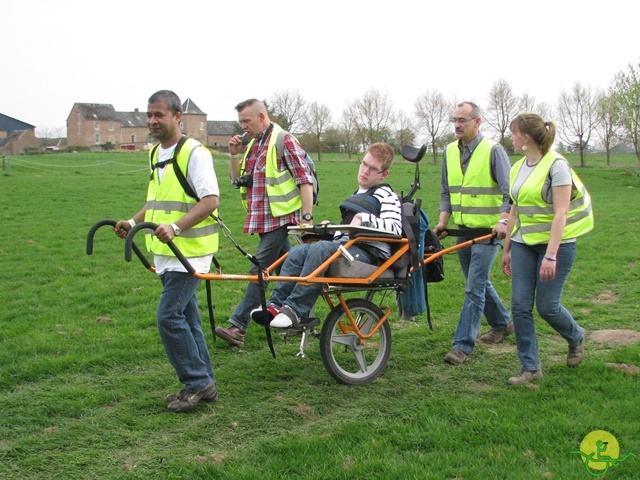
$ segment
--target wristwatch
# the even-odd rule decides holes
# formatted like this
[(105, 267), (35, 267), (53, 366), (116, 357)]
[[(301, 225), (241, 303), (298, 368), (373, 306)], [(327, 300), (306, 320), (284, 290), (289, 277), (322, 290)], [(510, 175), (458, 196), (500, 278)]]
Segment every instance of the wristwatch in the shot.
[(312, 214), (308, 213), (304, 213), (301, 218), (306, 221), (311, 221), (313, 218)]
[(498, 223), (502, 223), (503, 224), (508, 225), (508, 220), (507, 218), (503, 218), (498, 220)]
[(182, 232), (180, 228), (174, 223), (172, 223), (171, 226), (173, 229), (175, 237), (176, 236), (180, 236)]

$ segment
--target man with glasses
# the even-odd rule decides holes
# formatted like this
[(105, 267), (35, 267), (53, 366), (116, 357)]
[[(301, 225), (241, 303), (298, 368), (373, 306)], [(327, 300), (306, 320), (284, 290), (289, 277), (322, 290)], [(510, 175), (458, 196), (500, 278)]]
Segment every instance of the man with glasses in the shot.
[[(447, 225), (451, 219), (459, 233), (455, 243), (461, 243), (476, 235), (474, 229), (491, 229), (497, 233), (497, 239), (506, 238), (508, 217), (510, 206), (509, 183), (510, 162), (507, 153), (502, 146), (484, 137), (478, 130), (482, 121), (478, 106), (470, 102), (461, 102), (456, 108), (451, 119), (457, 140), (448, 145), (443, 157), (441, 184), (441, 196), (439, 222), (433, 230), (441, 239), (447, 236)], [(478, 338), (488, 344), (500, 343), (505, 335), (513, 334), (513, 325), (508, 312), (488, 278), (499, 248), (499, 243), (493, 240), (474, 244), (470, 247), (459, 250), (457, 254), (466, 280), (464, 301), (450, 351), (444, 358), (445, 362), (455, 365), (464, 363), (475, 347), (483, 314), (492, 330)]]
[[(358, 190), (340, 205), (342, 217), (341, 224), (374, 228), (398, 235), (402, 233), (401, 210), (400, 201), (389, 185), (381, 183), (388, 175), (394, 156), (392, 148), (387, 143), (374, 143), (368, 147), (358, 170)], [(267, 318), (271, 321), (270, 326), (276, 328), (287, 328), (303, 324), (307, 321), (309, 314), (322, 290), (322, 283), (306, 284), (292, 282), (278, 282), (267, 304)], [(292, 277), (303, 277), (309, 275), (338, 249), (340, 245), (348, 240), (348, 234), (336, 233), (333, 240), (302, 244), (293, 248), (281, 268), (280, 275)], [(383, 242), (359, 242), (348, 249), (349, 253), (363, 262), (378, 265), (390, 257), (391, 250), (390, 245)], [(252, 319), (263, 318), (262, 309), (258, 308), (251, 313)]]

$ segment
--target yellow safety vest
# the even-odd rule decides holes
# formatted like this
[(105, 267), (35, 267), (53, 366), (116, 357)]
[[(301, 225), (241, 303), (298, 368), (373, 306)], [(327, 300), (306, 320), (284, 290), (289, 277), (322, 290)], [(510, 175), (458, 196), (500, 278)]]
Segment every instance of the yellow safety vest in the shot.
[[(278, 170), (278, 162), (276, 144), (278, 135), (282, 128), (274, 123), (270, 137), (267, 152), (265, 172), (266, 190), (271, 213), (275, 217), (279, 217), (301, 209), (302, 205), (302, 200), (300, 194), (300, 190), (289, 170), (286, 166), (282, 171)], [(255, 138), (248, 145), (242, 162), (240, 168), (240, 172), (245, 172), (246, 164), (248, 156), (254, 144)], [(240, 189), (243, 206), (247, 209), (246, 187), (241, 187)]]
[[(170, 224), (174, 223), (184, 216), (197, 204), (197, 200), (187, 195), (175, 174), (173, 164), (168, 164), (163, 175), (162, 182), (158, 182), (158, 175), (154, 171), (150, 181), (147, 194), (145, 221), (160, 224)], [(210, 215), (201, 222), (185, 231), (179, 236), (173, 239), (174, 243), (186, 258), (214, 254), (218, 249), (218, 225)], [(185, 142), (179, 152), (176, 161), (186, 178), (190, 156), (193, 150), (198, 147), (205, 148), (196, 140), (189, 138)], [(169, 247), (154, 235), (149, 234), (145, 237), (147, 250), (158, 255), (175, 256)], [(153, 150), (150, 155), (151, 165), (157, 161), (157, 157), (152, 159)]]
[[(511, 189), (511, 195), (518, 212), (518, 218), (512, 235), (519, 229), (524, 242), (529, 245), (549, 243), (551, 227), (554, 216), (553, 204), (548, 203), (544, 198), (544, 193), (550, 182), (549, 173), (555, 161), (568, 161), (554, 151), (550, 151), (543, 157), (520, 187), (516, 197)], [(571, 168), (572, 182), (572, 194), (565, 227), (562, 236), (562, 240), (569, 240), (585, 234), (592, 230), (594, 225), (594, 220), (590, 196), (576, 173)], [(513, 185), (526, 158), (526, 157), (514, 164), (510, 172), (510, 184)]]
[(496, 142), (483, 138), (473, 151), (465, 173), (463, 174), (461, 165), (460, 152), (457, 141), (449, 144), (446, 151), (447, 176), (450, 195), (453, 222), (457, 225), (463, 225), (470, 228), (491, 228), (496, 225), (500, 217), (500, 209), (503, 204), (503, 195), (497, 182), (492, 178), (490, 162), (492, 149)]

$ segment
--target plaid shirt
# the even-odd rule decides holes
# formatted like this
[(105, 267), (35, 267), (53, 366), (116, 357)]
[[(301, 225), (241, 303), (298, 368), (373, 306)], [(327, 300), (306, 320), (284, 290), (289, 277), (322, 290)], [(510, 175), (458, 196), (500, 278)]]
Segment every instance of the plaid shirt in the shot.
[[(252, 175), (253, 179), (253, 186), (247, 190), (247, 204), (248, 212), (244, 227), (244, 233), (267, 233), (286, 225), (300, 223), (300, 210), (275, 218), (271, 213), (269, 200), (266, 190), (266, 179), (265, 175), (267, 151), (272, 130), (270, 127), (260, 134), (256, 139), (248, 156), (244, 173)], [(291, 135), (286, 135), (284, 145), (284, 160), (278, 157), (278, 170), (282, 171), (288, 167), (297, 184), (313, 183), (313, 178), (310, 170), (306, 162), (306, 153)]]

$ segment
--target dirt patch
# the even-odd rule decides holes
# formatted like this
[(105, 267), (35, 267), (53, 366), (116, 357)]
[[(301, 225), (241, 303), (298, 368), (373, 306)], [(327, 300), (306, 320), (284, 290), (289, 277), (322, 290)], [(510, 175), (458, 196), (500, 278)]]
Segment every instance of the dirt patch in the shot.
[(619, 370), (629, 375), (640, 375), (640, 366), (632, 364), (607, 363), (606, 362), (605, 366)]
[(614, 292), (609, 290), (605, 290), (599, 295), (598, 296), (594, 301), (599, 304), (609, 304), (613, 303), (617, 301), (617, 296)]
[(628, 330), (623, 329), (619, 330), (600, 330), (588, 332), (588, 339), (593, 342), (610, 345), (631, 345), (636, 343), (640, 343), (640, 332), (633, 330)]

